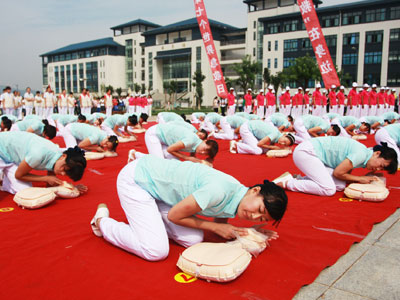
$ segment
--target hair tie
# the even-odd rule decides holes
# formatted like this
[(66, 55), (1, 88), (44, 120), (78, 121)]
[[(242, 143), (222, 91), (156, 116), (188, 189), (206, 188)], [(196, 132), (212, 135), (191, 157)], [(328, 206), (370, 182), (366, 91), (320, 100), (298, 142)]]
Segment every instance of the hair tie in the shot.
[(75, 154), (79, 154), (83, 156), (84, 156), (85, 153), (86, 152), (77, 146), (76, 145), (73, 149), (73, 152), (77, 153)]

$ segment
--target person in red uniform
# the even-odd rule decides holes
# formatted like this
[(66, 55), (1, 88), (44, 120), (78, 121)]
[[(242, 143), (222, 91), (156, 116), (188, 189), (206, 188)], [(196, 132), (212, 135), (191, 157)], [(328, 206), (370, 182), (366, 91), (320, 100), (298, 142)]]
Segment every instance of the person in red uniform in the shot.
[(369, 90), (369, 86), (367, 83), (363, 85), (363, 89), (360, 94), (361, 110), (360, 117), (367, 116), (369, 116), (369, 112), (370, 102), (368, 88)]
[(369, 109), (369, 115), (374, 116), (378, 115), (377, 114), (377, 91), (376, 93), (377, 86), (378, 85), (374, 84), (371, 86), (371, 90), (369, 93), (370, 106)]
[(328, 95), (328, 91), (327, 90), (323, 90), (322, 95), (322, 115), (326, 114), (327, 112)]
[(230, 91), (227, 97), (228, 104), (228, 108), (227, 115), (230, 116), (234, 115), (235, 111), (236, 104), (235, 103), (236, 97), (234, 93), (234, 88), (230, 88)]
[(309, 114), (310, 94), (311, 96), (310, 90), (307, 88), (306, 87), (304, 94), (303, 101), (303, 105), (302, 114), (304, 115)]
[(391, 92), (388, 97), (389, 107), (388, 111), (394, 112), (395, 103), (396, 99), (395, 92), (396, 94), (396, 89), (392, 89)]
[(352, 87), (348, 95), (347, 111), (346, 115), (349, 116), (356, 116), (357, 107), (358, 103), (358, 97), (357, 88), (358, 84), (355, 82), (353, 82)]
[(312, 99), (312, 111), (313, 109), (312, 115), (317, 116), (322, 116), (322, 96), (320, 90), (321, 86), (322, 85), (318, 83), (316, 86), (316, 90), (313, 92)]
[(265, 117), (270, 116), (276, 112), (276, 98), (274, 93), (273, 92), (273, 87), (274, 86), (270, 85), (268, 87), (268, 93), (266, 94), (266, 98), (267, 106), (266, 113)]
[(295, 119), (299, 116), (303, 115), (302, 114), (303, 102), (303, 91), (302, 87), (298, 87), (298, 91), (292, 98), (292, 105), (291, 116)]
[(336, 90), (336, 85), (332, 85), (330, 91), (328, 95), (329, 101), (329, 112), (332, 113), (337, 113), (338, 111), (337, 99)]
[(388, 88), (390, 87), (385, 87), (384, 96), (385, 94), (385, 101), (384, 112), (387, 112), (389, 108), (389, 102), (388, 98), (389, 94), (388, 94), (390, 89)]
[(338, 109), (337, 113), (341, 116), (343, 116), (344, 115), (345, 101), (344, 86), (341, 86), (339, 92), (337, 94), (338, 105)]
[(381, 87), (379, 93), (377, 95), (377, 116), (381, 116), (384, 113), (385, 109), (385, 87)]
[(281, 95), (280, 100), (280, 107), (281, 113), (287, 116), (290, 115), (291, 106), (290, 103), (291, 102), (290, 89), (289, 87), (286, 87), (285, 92)]
[(263, 119), (265, 114), (265, 100), (264, 91), (261, 89), (259, 92), (259, 93), (256, 98), (257, 100), (257, 115), (261, 118), (259, 119)]

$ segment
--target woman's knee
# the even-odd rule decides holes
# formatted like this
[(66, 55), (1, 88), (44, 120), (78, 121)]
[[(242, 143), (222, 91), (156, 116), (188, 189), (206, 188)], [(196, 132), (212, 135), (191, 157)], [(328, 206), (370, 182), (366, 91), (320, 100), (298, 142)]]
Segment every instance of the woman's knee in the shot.
[(188, 248), (189, 247), (199, 243), (203, 242), (204, 238), (204, 232), (201, 230), (200, 230), (194, 234), (183, 237), (181, 237), (177, 240), (175, 241), (184, 247)]
[(142, 249), (142, 253), (141, 254), (142, 258), (143, 258), (149, 261), (159, 261), (163, 260), (168, 257), (169, 251), (169, 246), (168, 241), (165, 243), (160, 243), (159, 245), (146, 248)]

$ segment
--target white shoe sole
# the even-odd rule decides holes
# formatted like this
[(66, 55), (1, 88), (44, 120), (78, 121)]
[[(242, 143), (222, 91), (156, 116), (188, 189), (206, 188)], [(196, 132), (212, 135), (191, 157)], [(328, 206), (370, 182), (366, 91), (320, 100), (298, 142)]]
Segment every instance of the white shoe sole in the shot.
[(109, 217), (109, 211), (106, 205), (104, 204), (99, 204), (95, 215), (91, 221), (90, 223), (91, 225), (92, 230), (95, 235), (99, 237), (102, 237), (102, 234), (100, 229), (96, 224), (98, 219), (101, 218), (105, 217)]

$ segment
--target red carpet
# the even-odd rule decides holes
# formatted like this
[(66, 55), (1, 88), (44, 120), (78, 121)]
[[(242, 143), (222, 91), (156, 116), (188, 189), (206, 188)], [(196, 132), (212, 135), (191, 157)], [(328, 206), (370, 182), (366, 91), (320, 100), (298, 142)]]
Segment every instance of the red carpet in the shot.
[[(303, 285), (311, 283), (324, 268), (335, 263), (339, 257), (345, 254), (353, 243), (359, 241), (370, 232), (373, 224), (382, 221), (395, 211), (399, 204), (400, 191), (394, 188), (384, 203), (353, 202), (340, 202), (343, 192), (331, 197), (320, 197), (288, 192), (289, 200), (288, 211), (278, 229), (280, 238), (272, 242), (270, 247), (251, 263), (248, 269), (236, 280), (228, 284), (210, 283), (200, 280), (185, 284), (175, 281), (174, 276), (181, 271), (175, 265), (183, 248), (172, 243), (168, 259), (157, 263), (148, 262), (117, 248), (94, 236), (89, 224), (99, 202), (107, 202), (112, 217), (120, 221), (126, 221), (116, 193), (116, 177), (119, 171), (126, 163), (128, 150), (132, 148), (145, 151), (144, 138), (142, 133), (136, 143), (120, 144), (118, 151), (120, 157), (88, 162), (87, 170), (81, 182), (89, 187), (89, 192), (80, 198), (59, 200), (44, 208), (32, 211), (19, 208), (13, 203), (11, 195), (0, 192), (0, 276), (1, 280), (0, 299), (206, 299), (291, 299)], [(281, 159), (262, 156), (235, 155), (228, 152), (228, 142), (219, 141), (220, 149), (214, 167), (232, 175), (248, 186), (260, 183), (264, 179), (273, 179), (285, 171), (298, 172), (290, 157)], [(388, 186), (397, 186), (399, 182), (396, 176), (387, 175)], [(207, 240), (219, 240), (215, 235), (207, 234)], [(232, 223), (239, 225), (251, 225), (235, 219)], [(316, 228), (334, 229), (343, 233), (325, 231)], [(373, 145), (373, 138), (368, 138), (367, 145)], [(355, 173), (367, 173), (364, 169)], [(9, 213), (6, 208), (14, 208)]]

